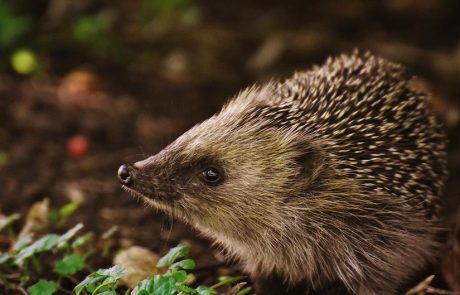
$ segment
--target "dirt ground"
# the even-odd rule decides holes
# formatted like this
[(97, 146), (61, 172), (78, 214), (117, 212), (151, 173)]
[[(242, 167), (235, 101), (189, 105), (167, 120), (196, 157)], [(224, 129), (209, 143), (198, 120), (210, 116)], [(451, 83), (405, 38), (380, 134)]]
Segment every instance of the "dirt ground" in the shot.
[[(217, 111), (224, 101), (247, 85), (274, 77), (286, 77), (296, 70), (302, 70), (322, 61), (328, 56), (359, 49), (368, 50), (406, 65), (409, 72), (419, 77), (420, 85), (432, 91), (435, 111), (445, 123), (449, 136), (449, 166), (450, 176), (446, 197), (446, 217), (455, 212), (460, 200), (460, 5), (459, 1), (411, 0), (389, 0), (362, 4), (358, 1), (336, 2), (308, 2), (300, 1), (235, 1), (224, 4), (219, 1), (204, 1), (199, 3), (201, 22), (191, 27), (148, 27), (135, 34), (121, 24), (128, 18), (133, 7), (120, 0), (111, 4), (118, 14), (119, 32), (123, 45), (130, 52), (115, 62), (100, 55), (80, 55), (80, 48), (64, 46), (40, 53), (46, 61), (46, 73), (32, 77), (23, 77), (4, 67), (0, 72), (0, 149), (7, 154), (6, 163), (0, 167), (0, 212), (7, 214), (15, 212), (25, 213), (31, 204), (48, 197), (55, 207), (73, 200), (80, 202), (82, 206), (72, 218), (85, 224), (86, 229), (100, 234), (114, 225), (118, 226), (117, 240), (121, 246), (141, 245), (161, 253), (183, 240), (192, 245), (192, 257), (197, 260), (199, 281), (213, 282), (217, 274), (236, 273), (235, 267), (224, 265), (220, 254), (210, 248), (210, 244), (187, 226), (167, 218), (121, 191), (116, 175), (120, 163), (136, 161), (155, 153), (187, 129)], [(69, 141), (75, 136), (83, 136), (89, 143), (88, 152), (81, 157), (69, 154)]]

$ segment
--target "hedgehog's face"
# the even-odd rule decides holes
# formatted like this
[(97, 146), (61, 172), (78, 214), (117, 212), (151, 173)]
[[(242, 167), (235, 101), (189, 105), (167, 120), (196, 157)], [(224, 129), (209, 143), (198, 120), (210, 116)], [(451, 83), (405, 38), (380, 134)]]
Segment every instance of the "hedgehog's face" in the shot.
[(253, 126), (235, 126), (222, 123), (222, 118), (216, 116), (191, 129), (158, 154), (137, 163), (120, 167), (119, 175), (124, 187), (147, 200), (150, 204), (171, 214), (201, 227), (227, 233), (233, 229), (240, 231), (257, 226), (276, 226), (272, 221), (279, 220), (285, 207), (297, 198), (305, 197), (308, 192), (308, 187), (319, 170), (321, 163), (318, 156), (304, 138), (298, 139), (296, 135), (269, 128), (263, 131)]

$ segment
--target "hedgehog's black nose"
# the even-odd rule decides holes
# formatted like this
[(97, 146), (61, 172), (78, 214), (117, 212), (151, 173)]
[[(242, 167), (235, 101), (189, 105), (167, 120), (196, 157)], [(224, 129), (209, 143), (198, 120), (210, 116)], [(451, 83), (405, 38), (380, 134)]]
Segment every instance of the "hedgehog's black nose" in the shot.
[(128, 185), (132, 184), (133, 180), (133, 176), (127, 164), (123, 164), (119, 167), (118, 172), (118, 177), (120, 182), (124, 185)]

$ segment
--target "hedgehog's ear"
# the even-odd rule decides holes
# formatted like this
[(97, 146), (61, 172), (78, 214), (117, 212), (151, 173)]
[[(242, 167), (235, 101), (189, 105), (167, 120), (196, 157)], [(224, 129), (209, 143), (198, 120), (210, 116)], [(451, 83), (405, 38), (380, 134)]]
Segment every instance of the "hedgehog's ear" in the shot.
[(298, 175), (298, 181), (304, 185), (309, 185), (317, 179), (320, 174), (324, 171), (325, 161), (325, 157), (323, 152), (317, 148), (307, 145), (303, 145), (304, 151), (300, 155), (296, 157), (296, 161), (300, 167), (300, 171)]

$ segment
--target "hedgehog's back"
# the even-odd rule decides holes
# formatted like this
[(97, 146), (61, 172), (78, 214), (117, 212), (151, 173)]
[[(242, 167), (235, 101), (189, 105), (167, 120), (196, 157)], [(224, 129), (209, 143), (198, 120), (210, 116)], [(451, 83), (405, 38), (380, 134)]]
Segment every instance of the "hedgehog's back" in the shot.
[(323, 67), (317, 67), (310, 71), (296, 74), (293, 78), (279, 83), (276, 89), (278, 100), (265, 113), (273, 115), (273, 125), (295, 126), (319, 142), (326, 143), (322, 146), (335, 160), (337, 171), (359, 180), (369, 193), (383, 191), (410, 200), (413, 205), (422, 208), (431, 216), (437, 212), (446, 176), (446, 138), (442, 128), (428, 107), (428, 94), (413, 89), (401, 66), (367, 54), (361, 57), (356, 54), (352, 56), (342, 56), (336, 59), (330, 59)]

